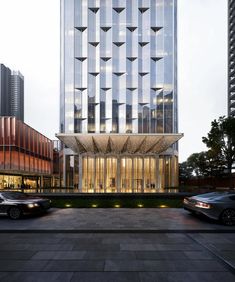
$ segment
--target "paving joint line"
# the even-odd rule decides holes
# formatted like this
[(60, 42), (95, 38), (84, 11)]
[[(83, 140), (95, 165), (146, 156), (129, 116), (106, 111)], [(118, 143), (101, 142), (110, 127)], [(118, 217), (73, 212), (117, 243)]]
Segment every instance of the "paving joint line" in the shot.
[(215, 248), (211, 248), (205, 244), (204, 244), (199, 240), (195, 238), (191, 234), (187, 234), (188, 237), (193, 240), (193, 241), (201, 246), (207, 250), (216, 260), (224, 265), (226, 269), (228, 269), (231, 273), (235, 275), (235, 268), (230, 262), (223, 258)]
[(168, 229), (2, 229), (4, 230), (0, 230), (0, 234), (11, 233), (46, 233), (50, 234), (57, 233), (89, 233), (154, 233), (158, 234), (165, 233), (181, 233), (185, 234), (204, 233), (213, 233), (217, 234), (226, 233), (235, 233), (235, 229), (224, 229), (226, 230), (220, 229), (215, 230), (211, 229), (205, 230), (197, 229), (192, 230), (180, 229), (176, 229), (172, 230)]

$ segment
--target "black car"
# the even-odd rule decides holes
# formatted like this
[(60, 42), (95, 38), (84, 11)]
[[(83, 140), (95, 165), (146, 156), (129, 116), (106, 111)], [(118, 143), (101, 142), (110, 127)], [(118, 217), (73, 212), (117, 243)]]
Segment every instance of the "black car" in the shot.
[(26, 194), (22, 192), (10, 191), (2, 191), (4, 192), (0, 192), (0, 214), (6, 214), (12, 219), (19, 219), (22, 215), (46, 212), (50, 207), (50, 200), (32, 196)]

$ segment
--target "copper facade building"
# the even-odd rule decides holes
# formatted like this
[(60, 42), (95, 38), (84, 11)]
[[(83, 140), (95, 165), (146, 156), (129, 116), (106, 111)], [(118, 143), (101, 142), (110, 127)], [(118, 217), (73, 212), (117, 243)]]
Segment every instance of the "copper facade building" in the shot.
[(16, 119), (15, 117), (0, 117), (0, 189), (7, 188), (20, 188), (22, 187), (31, 188), (51, 186), (51, 175), (53, 171), (53, 142), (49, 139), (37, 131), (21, 121)]

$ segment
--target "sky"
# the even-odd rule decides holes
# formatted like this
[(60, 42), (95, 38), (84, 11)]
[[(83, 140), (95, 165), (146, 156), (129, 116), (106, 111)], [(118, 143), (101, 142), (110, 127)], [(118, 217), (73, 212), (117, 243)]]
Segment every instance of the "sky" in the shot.
[[(206, 150), (205, 146), (202, 142), (202, 136), (206, 136), (210, 128), (211, 121), (227, 114), (227, 0), (178, 0), (178, 98), (179, 132), (185, 134), (179, 143), (179, 162), (185, 161), (190, 154)], [(25, 122), (49, 138), (54, 139), (59, 130), (59, 105), (60, 61), (60, 0), (0, 0), (0, 63), (4, 64), (13, 70), (18, 70), (24, 75), (25, 87)]]

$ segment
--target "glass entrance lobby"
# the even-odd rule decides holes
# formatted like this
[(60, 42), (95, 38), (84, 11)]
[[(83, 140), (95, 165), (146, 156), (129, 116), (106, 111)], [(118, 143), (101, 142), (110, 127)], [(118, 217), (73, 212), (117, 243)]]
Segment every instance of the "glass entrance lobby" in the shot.
[(177, 174), (176, 170), (178, 166), (177, 163), (178, 161), (176, 156), (118, 156), (111, 155), (107, 156), (96, 156), (84, 156), (80, 159), (82, 162), (82, 171), (80, 171), (80, 191), (86, 193), (149, 193), (164, 192), (164, 188), (169, 187), (176, 187), (178, 184)]

